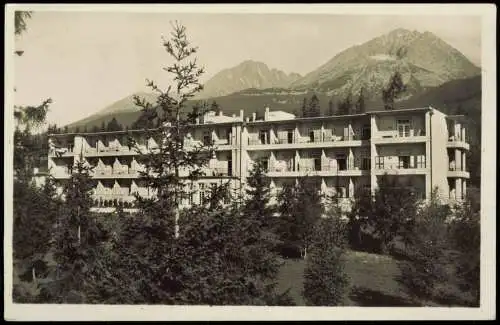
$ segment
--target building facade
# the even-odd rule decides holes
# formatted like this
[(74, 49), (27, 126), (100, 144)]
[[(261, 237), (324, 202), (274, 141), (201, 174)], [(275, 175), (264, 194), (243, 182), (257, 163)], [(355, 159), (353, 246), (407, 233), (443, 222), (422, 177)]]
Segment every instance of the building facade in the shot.
[[(236, 192), (242, 190), (253, 164), (262, 160), (267, 167), (273, 193), (277, 193), (284, 184), (296, 182), (299, 177), (313, 176), (323, 194), (338, 194), (347, 203), (359, 188), (375, 190), (381, 177), (386, 174), (395, 181), (396, 186), (412, 186), (421, 198), (429, 198), (433, 189), (437, 187), (439, 196), (444, 201), (459, 201), (465, 197), (469, 174), (466, 170), (466, 154), (469, 148), (466, 138), (465, 122), (462, 116), (448, 116), (435, 109), (429, 107), (412, 109), (370, 112), (361, 114), (306, 118), (297, 118), (292, 114), (280, 111), (270, 111), (267, 107), (263, 118), (257, 118), (255, 113), (250, 117), (244, 117), (242, 110), (239, 115), (227, 116), (211, 112), (193, 126), (185, 141), (185, 146), (212, 141), (215, 145), (215, 153), (204, 170), (205, 176), (191, 184), (191, 193), (184, 204), (200, 203), (212, 183), (229, 182), (231, 189)], [(95, 181), (94, 200), (96, 207), (111, 207), (120, 202), (128, 204), (134, 201), (134, 192), (144, 197), (155, 194), (140, 181), (139, 172), (144, 168), (137, 160), (138, 152), (127, 145), (127, 139), (131, 134), (142, 149), (149, 150), (158, 145), (141, 130), (69, 134), (54, 134), (49, 137), (49, 151), (48, 167), (51, 175), (61, 183), (70, 177), (74, 163), (80, 159), (95, 167), (92, 176)]]

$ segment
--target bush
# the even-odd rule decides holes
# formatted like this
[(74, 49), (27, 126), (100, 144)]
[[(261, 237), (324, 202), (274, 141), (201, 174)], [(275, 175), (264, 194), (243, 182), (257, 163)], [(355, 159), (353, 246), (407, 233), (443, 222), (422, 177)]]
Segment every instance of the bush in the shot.
[(436, 198), (436, 192), (434, 192), (429, 203), (418, 211), (411, 233), (407, 233), (405, 239), (407, 247), (406, 252), (407, 261), (400, 263), (401, 275), (399, 280), (406, 288), (409, 294), (415, 298), (427, 300), (431, 300), (437, 298), (443, 294), (436, 289), (439, 287), (448, 286), (453, 275), (450, 271), (450, 265), (453, 265), (453, 258), (450, 251), (451, 245), (446, 221), (449, 216), (449, 212), (447, 208), (439, 203)]
[(315, 232), (316, 236), (311, 247), (304, 275), (304, 287), (303, 294), (307, 305), (314, 306), (338, 306), (344, 303), (345, 296), (348, 291), (349, 283), (348, 277), (344, 270), (344, 251), (343, 247), (344, 241), (343, 229), (340, 225), (339, 221), (332, 218), (319, 220), (315, 228)]
[(283, 242), (277, 245), (277, 253), (279, 253), (283, 258), (298, 259), (302, 258), (301, 253), (301, 248), (302, 246), (298, 243), (287, 241), (288, 242)]

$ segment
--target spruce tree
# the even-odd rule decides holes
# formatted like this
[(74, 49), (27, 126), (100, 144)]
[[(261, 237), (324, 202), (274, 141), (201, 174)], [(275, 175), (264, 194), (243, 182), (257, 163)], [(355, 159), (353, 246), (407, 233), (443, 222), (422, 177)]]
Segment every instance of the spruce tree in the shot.
[(451, 274), (447, 271), (448, 265), (451, 265), (451, 259), (447, 252), (449, 252), (450, 244), (447, 220), (450, 216), (450, 212), (447, 206), (441, 204), (438, 200), (436, 190), (434, 190), (428, 203), (418, 210), (411, 231), (406, 234), (408, 246), (406, 250), (407, 261), (403, 263), (399, 264), (401, 271), (401, 281), (410, 295), (417, 299), (431, 300), (439, 297), (444, 293), (443, 290), (450, 287), (449, 279)]
[(408, 232), (416, 215), (417, 205), (418, 200), (413, 188), (409, 187), (397, 187), (395, 181), (390, 179), (387, 175), (383, 175), (378, 182), (378, 187), (375, 193), (371, 212), (368, 218), (368, 225), (373, 228), (373, 233), (379, 241), (380, 245), (380, 252), (384, 254), (388, 253), (389, 246), (392, 244), (394, 239)]
[(118, 122), (114, 116), (108, 123), (106, 127), (106, 131), (121, 131), (123, 129), (121, 125)]
[(313, 94), (309, 102), (308, 111), (307, 117), (316, 117), (320, 116), (321, 113), (320, 110), (319, 100), (316, 94)]
[(364, 88), (361, 88), (355, 107), (355, 112), (359, 114), (361, 113), (365, 113), (366, 112), (365, 101), (365, 97)]
[(346, 273), (345, 268), (343, 229), (343, 225), (339, 215), (331, 215), (327, 218), (318, 220), (314, 228), (315, 235), (312, 241), (309, 255), (304, 273), (304, 284), (303, 295), (307, 305), (312, 306), (338, 306), (344, 304), (349, 284), (349, 279)]
[(321, 197), (318, 186), (313, 179), (305, 178), (301, 178), (298, 183), (293, 187), (285, 186), (280, 194), (279, 199), (280, 203), (278, 209), (280, 216), (280, 222), (279, 233), (282, 241), (289, 244), (296, 244), (300, 249), (301, 257), (306, 258), (308, 246), (310, 245), (313, 235), (313, 228), (316, 222), (321, 216), (323, 212), (323, 207), (321, 203)]
[[(472, 298), (469, 304), (474, 307), (478, 307), (480, 302), (480, 281), (481, 237), (480, 210), (478, 204), (472, 198), (468, 197), (456, 207), (453, 213), (453, 219), (450, 225), (451, 246), (458, 252), (456, 259), (455, 266), (460, 288), (466, 293), (470, 294)], [(470, 188), (467, 192), (470, 193)]]
[(221, 109), (218, 103), (214, 100), (213, 102), (212, 100), (212, 103), (210, 107), (210, 109), (216, 113), (217, 116), (220, 113)]
[(385, 110), (393, 110), (395, 102), (400, 96), (406, 92), (407, 88), (403, 81), (401, 73), (397, 70), (392, 76), (386, 88), (382, 92), (382, 98), (384, 105)]
[[(185, 26), (174, 24), (170, 40), (164, 40), (163, 44), (168, 54), (174, 59), (174, 63), (163, 69), (173, 75), (174, 85), (163, 91), (153, 81), (148, 81), (148, 86), (159, 95), (153, 104), (136, 96), (133, 101), (143, 111), (136, 125), (143, 127), (146, 138), (154, 138), (158, 147), (150, 147), (146, 152), (137, 147), (140, 161), (145, 165), (145, 171), (141, 173), (141, 180), (152, 190), (154, 195), (148, 198), (136, 197), (136, 205), (139, 210), (138, 215), (124, 219), (124, 227), (118, 250), (117, 276), (128, 284), (117, 296), (122, 301), (130, 303), (175, 303), (184, 299), (192, 299), (179, 296), (180, 292), (187, 293), (190, 285), (195, 286), (199, 278), (184, 279), (184, 283), (179, 282), (180, 276), (194, 267), (189, 248), (181, 245), (190, 236), (194, 235), (190, 230), (190, 220), (199, 220), (195, 218), (198, 210), (193, 210), (193, 214), (180, 212), (181, 201), (186, 198), (188, 181), (196, 180), (202, 173), (202, 169), (212, 155), (213, 149), (205, 145), (187, 150), (184, 146), (184, 138), (197, 119), (207, 109), (198, 105), (190, 109), (188, 103), (202, 88), (198, 78), (204, 73), (192, 56), (197, 50), (187, 39)], [(182, 216), (190, 216), (188, 220), (178, 220)], [(152, 129), (153, 123), (157, 128)]]
[(56, 223), (53, 251), (54, 259), (57, 264), (56, 278), (47, 289), (46, 295), (51, 302), (58, 303), (82, 303), (86, 301), (86, 290), (90, 277), (90, 273), (96, 260), (95, 250), (100, 241), (100, 236), (97, 224), (90, 211), (93, 201), (91, 195), (94, 186), (91, 174), (91, 169), (84, 161), (78, 160), (75, 165), (70, 178), (64, 186), (63, 195), (64, 202)]
[(328, 105), (328, 116), (332, 116), (336, 115), (336, 109), (333, 99), (330, 99)]
[(309, 117), (309, 112), (307, 102), (307, 98), (304, 98), (303, 101), (301, 109), (301, 113), (302, 113), (301, 117), (306, 118), (304, 117)]

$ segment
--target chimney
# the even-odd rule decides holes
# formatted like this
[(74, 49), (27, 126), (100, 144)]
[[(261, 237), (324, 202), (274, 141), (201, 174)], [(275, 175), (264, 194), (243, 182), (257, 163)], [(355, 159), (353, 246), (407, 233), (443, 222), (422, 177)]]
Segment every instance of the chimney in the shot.
[(266, 122), (269, 118), (269, 112), (270, 110), (268, 106), (266, 106), (265, 111), (264, 119)]
[(219, 116), (223, 116), (223, 113), (221, 109), (219, 112)]
[(244, 119), (244, 113), (243, 109), (240, 109), (240, 118), (242, 122)]
[(256, 119), (256, 113), (254, 113), (256, 112), (252, 113), (252, 121), (255, 121)]
[(236, 114), (233, 113), (232, 116), (233, 120), (234, 119), (236, 118)]
[(248, 124), (249, 121), (249, 117), (246, 117), (246, 121)]
[(200, 119), (198, 116), (196, 119), (196, 124), (200, 124)]

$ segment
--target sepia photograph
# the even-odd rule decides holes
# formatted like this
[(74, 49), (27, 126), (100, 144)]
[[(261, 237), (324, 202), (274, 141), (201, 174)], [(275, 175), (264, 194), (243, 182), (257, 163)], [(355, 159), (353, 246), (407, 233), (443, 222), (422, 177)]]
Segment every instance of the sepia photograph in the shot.
[(270, 4), (138, 5), (41, 5), (8, 4), (5, 8), (4, 221), (4, 319), (13, 320), (291, 320), (496, 319), (496, 6), (483, 4), (399, 5)]

